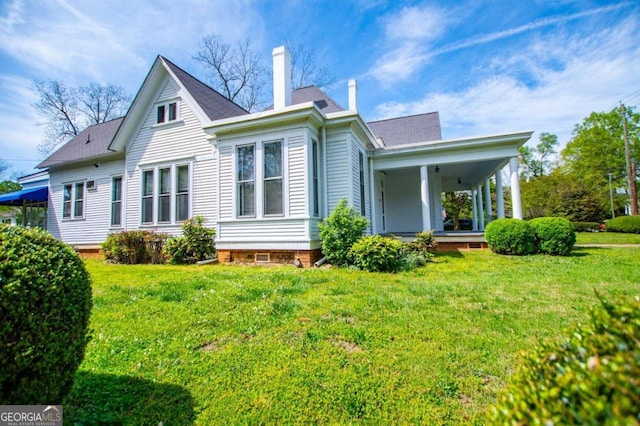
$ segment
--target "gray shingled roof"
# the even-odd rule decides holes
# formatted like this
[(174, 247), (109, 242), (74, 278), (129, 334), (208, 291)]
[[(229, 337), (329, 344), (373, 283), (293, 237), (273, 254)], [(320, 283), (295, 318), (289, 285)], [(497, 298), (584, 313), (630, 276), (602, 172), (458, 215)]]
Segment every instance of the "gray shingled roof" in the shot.
[(208, 86), (165, 58), (161, 56), (162, 59), (176, 76), (198, 104), (211, 120), (215, 120), (249, 114), (246, 110), (229, 100), (212, 88)]
[(98, 158), (110, 154), (114, 154), (108, 148), (123, 119), (123, 117), (106, 122), (90, 126), (81, 132), (57, 150), (37, 166), (37, 168), (46, 168), (89, 159)]
[(385, 146), (393, 146), (423, 142), (441, 140), (442, 138), (439, 116), (438, 111), (429, 113), (383, 120), (375, 121), (367, 123), (369, 127), (375, 136), (382, 139)]
[[(292, 97), (291, 101), (292, 105), (295, 105), (307, 102), (313, 101), (323, 113), (326, 114), (345, 110), (339, 104), (323, 91), (316, 86), (309, 86), (297, 89), (292, 92)], [(271, 105), (265, 110), (273, 110), (273, 105)]]

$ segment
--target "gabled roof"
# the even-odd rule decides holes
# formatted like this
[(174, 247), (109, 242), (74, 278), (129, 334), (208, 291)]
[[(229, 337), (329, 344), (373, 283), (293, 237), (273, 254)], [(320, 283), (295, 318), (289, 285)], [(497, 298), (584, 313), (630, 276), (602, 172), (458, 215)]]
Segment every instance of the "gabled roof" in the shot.
[[(291, 95), (291, 104), (295, 105), (313, 101), (316, 105), (324, 114), (342, 111), (345, 111), (339, 104), (317, 86), (308, 86), (294, 90)], [(265, 110), (273, 110), (273, 105), (271, 105)]]
[(158, 57), (168, 66), (184, 87), (203, 110), (210, 120), (216, 120), (236, 116), (249, 114), (246, 110), (228, 99), (209, 86), (194, 77), (164, 57), (160, 56)]
[(124, 118), (119, 118), (107, 122), (89, 126), (57, 150), (37, 166), (37, 168), (53, 167), (69, 163), (96, 158), (115, 153), (108, 148), (121, 123)]
[(430, 141), (441, 140), (442, 138), (439, 116), (438, 111), (429, 113), (369, 122), (367, 124), (375, 136), (381, 139), (385, 146), (395, 146)]

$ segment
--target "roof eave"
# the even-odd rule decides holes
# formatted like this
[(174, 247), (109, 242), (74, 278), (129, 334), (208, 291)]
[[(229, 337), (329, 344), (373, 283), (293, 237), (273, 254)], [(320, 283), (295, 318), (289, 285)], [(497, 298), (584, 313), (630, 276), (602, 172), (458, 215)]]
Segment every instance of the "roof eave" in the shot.
[(430, 141), (411, 144), (392, 146), (387, 146), (374, 152), (373, 155), (377, 157), (381, 157), (413, 153), (422, 153), (431, 151), (446, 150), (457, 150), (467, 148), (471, 146), (476, 146), (481, 143), (483, 146), (494, 145), (508, 145), (517, 148), (521, 146), (528, 141), (533, 133), (533, 131), (525, 131), (521, 132), (493, 135), (434, 141)]

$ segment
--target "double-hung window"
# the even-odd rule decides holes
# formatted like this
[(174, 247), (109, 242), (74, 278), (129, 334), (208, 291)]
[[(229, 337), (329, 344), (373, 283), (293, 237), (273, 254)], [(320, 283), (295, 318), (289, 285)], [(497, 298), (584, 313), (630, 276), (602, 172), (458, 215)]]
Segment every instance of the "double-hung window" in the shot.
[(364, 163), (364, 157), (362, 152), (359, 152), (359, 179), (360, 201), (360, 212), (362, 216), (366, 216), (365, 192), (365, 186)]
[(171, 222), (171, 168), (159, 168), (159, 182), (158, 205), (158, 223), (167, 223)]
[(176, 167), (176, 221), (180, 222), (188, 219), (189, 215), (189, 165), (180, 165)]
[(181, 164), (177, 165), (168, 165), (142, 171), (142, 224), (169, 224), (181, 222), (189, 218), (190, 210), (190, 181), (189, 164)]
[(256, 213), (255, 208), (255, 145), (249, 145), (237, 146), (237, 185), (238, 207), (238, 216), (243, 217), (255, 217)]
[(142, 174), (142, 207), (141, 205), (142, 223), (145, 224), (150, 224), (154, 222), (154, 170), (145, 170)]
[(63, 185), (63, 219), (80, 219), (84, 217), (85, 182), (77, 182)]
[(314, 140), (312, 142), (312, 189), (313, 193), (312, 195), (313, 199), (312, 212), (315, 217), (319, 216), (319, 170), (318, 163), (319, 159), (318, 146), (318, 142)]
[(283, 215), (283, 158), (282, 141), (276, 141), (274, 142), (268, 142), (264, 143), (263, 148), (264, 171), (263, 178), (263, 203), (264, 215)]
[(112, 184), (111, 207), (111, 226), (116, 227), (121, 226), (122, 224), (122, 176), (112, 177)]

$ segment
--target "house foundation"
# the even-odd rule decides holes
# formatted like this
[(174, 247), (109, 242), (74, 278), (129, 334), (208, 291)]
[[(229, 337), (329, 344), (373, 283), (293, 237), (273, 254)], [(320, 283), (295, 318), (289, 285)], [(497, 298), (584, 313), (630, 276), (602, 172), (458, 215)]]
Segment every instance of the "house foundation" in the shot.
[(299, 260), (303, 267), (311, 267), (313, 263), (323, 257), (320, 249), (306, 250), (230, 250), (221, 249), (217, 250), (219, 262), (228, 263), (232, 262), (245, 263), (270, 264), (294, 264), (296, 260)]

